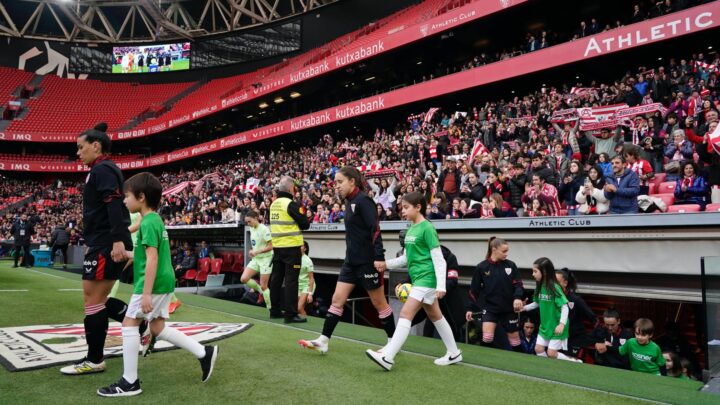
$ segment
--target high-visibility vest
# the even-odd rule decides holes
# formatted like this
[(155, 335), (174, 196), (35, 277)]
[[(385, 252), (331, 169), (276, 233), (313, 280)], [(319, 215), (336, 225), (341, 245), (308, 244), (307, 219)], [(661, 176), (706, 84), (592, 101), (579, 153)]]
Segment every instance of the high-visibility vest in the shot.
[(292, 200), (285, 197), (280, 197), (273, 202), (270, 208), (270, 228), (272, 236), (273, 247), (281, 248), (286, 247), (298, 247), (303, 245), (303, 238), (302, 233), (298, 225), (292, 217), (287, 213), (287, 209)]

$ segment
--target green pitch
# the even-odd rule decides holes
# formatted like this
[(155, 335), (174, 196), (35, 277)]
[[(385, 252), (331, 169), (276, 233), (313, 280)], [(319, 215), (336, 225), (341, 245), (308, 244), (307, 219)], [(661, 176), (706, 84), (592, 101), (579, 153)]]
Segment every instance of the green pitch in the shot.
[[(718, 403), (718, 398), (697, 391), (701, 384), (587, 365), (563, 362), (461, 344), (466, 364), (441, 368), (432, 364), (432, 358), (444, 354), (441, 340), (411, 337), (398, 357), (393, 372), (383, 372), (364, 355), (365, 348), (376, 348), (386, 341), (382, 330), (340, 323), (328, 354), (324, 356), (298, 348), (297, 339), (316, 337), (323, 320), (314, 318), (301, 327), (288, 327), (279, 322), (269, 322), (265, 309), (195, 295), (177, 294), (184, 304), (171, 320), (213, 322), (250, 322), (255, 326), (243, 334), (218, 341), (221, 351), (213, 376), (206, 384), (201, 383), (198, 363), (191, 355), (180, 350), (155, 353), (139, 361), (139, 373), (144, 393), (131, 401), (154, 404), (177, 400), (187, 403), (227, 403), (232, 402), (273, 404), (368, 403), (500, 403), (564, 404), (569, 403), (627, 403), (640, 401), (610, 393), (664, 402), (693, 404)], [(2, 261), (0, 267), (0, 327), (45, 324), (82, 323), (82, 292), (59, 290), (81, 288), (79, 276), (49, 269), (11, 269), (8, 261)], [(95, 394), (96, 389), (117, 380), (122, 372), (122, 358), (107, 359), (108, 370), (104, 373), (75, 377), (61, 376), (57, 367), (11, 373), (0, 367), (0, 404), (6, 404), (127, 402), (122, 400), (102, 399)], [(123, 285), (118, 298), (127, 300), (130, 292), (129, 286)]]
[[(173, 60), (171, 66), (171, 70), (169, 71), (188, 70), (190, 67), (190, 63), (189, 59), (181, 59), (179, 60)], [(113, 64), (112, 69), (112, 73), (122, 73), (122, 69), (121, 65)], [(133, 69), (132, 73), (142, 73), (136, 65), (134, 71)], [(144, 67), (142, 72), (147, 73), (149, 72), (147, 67)], [(161, 70), (153, 73), (161, 73), (166, 72), (165, 70)]]

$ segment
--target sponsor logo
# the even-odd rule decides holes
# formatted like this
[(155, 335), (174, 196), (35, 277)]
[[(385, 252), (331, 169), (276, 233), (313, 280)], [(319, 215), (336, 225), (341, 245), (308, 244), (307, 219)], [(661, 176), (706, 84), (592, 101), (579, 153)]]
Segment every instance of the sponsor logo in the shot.
[[(66, 324), (64, 325), (40, 325), (4, 328), (0, 328), (0, 362), (10, 371), (19, 371), (42, 368), (60, 364), (79, 361), (85, 356), (87, 348), (83, 324)], [(209, 323), (167, 322), (168, 326), (181, 331), (199, 343), (206, 343), (217, 340), (227, 338), (247, 330), (253, 325), (246, 323)], [(112, 322), (109, 327), (105, 344), (104, 357), (122, 356), (122, 341), (121, 324)], [(154, 350), (167, 350), (175, 348), (172, 344), (159, 339)]]
[(331, 121), (330, 114), (328, 111), (322, 113), (313, 115), (307, 118), (291, 120), (290, 125), (290, 130), (295, 131), (327, 123)]
[(600, 54), (611, 52), (638, 45), (688, 33), (706, 28), (714, 24), (712, 12), (703, 12), (693, 17), (691, 16), (648, 27), (644, 27), (624, 34), (615, 35), (602, 39), (598, 39), (599, 36), (590, 37), (586, 46), (584, 57), (602, 55)]
[(27, 141), (31, 141), (32, 140), (32, 136), (29, 134), (21, 134), (13, 133), (10, 139), (11, 140)]
[(290, 82), (293, 83), (308, 79), (326, 72), (329, 71), (328, 61), (324, 60), (321, 64), (314, 66), (308, 68), (300, 71), (294, 74), (291, 73), (290, 78)]
[(473, 11), (463, 12), (437, 23), (434, 23), (429, 27), (428, 34), (431, 34), (439, 30), (443, 30), (449, 28), (454, 25), (464, 20), (470, 19), (476, 16), (476, 11), (472, 10)]
[(10, 170), (21, 171), (30, 171), (30, 166), (29, 164), (25, 164), (11, 163), (10, 166)]
[(350, 64), (366, 58), (370, 57), (374, 55), (385, 51), (384, 44), (383, 40), (378, 40), (377, 42), (369, 46), (361, 48), (352, 52), (346, 52), (344, 55), (336, 56), (336, 66), (338, 67)]
[(157, 124), (148, 128), (147, 131), (149, 133), (156, 133), (165, 130), (167, 127), (167, 123), (163, 122), (164, 123)]
[(185, 158), (189, 156), (188, 150), (186, 149), (185, 149), (178, 152), (174, 152), (168, 153), (167, 157), (167, 161), (170, 162), (171, 161)]
[(141, 168), (145, 166), (144, 162), (142, 161), (132, 161), (128, 162), (123, 162), (117, 165), (121, 169), (128, 169)]
[(206, 115), (211, 113), (217, 110), (217, 105), (211, 105), (213, 106), (206, 107), (200, 110), (195, 111), (191, 114), (193, 119), (197, 117)]
[(512, 0), (500, 0), (500, 4), (502, 8), (506, 8), (512, 5)]
[(263, 128), (257, 131), (253, 132), (252, 133), (253, 140), (254, 139), (270, 135), (283, 133), (284, 131), (284, 125), (279, 124), (281, 125), (277, 125), (267, 128)]
[(420, 30), (422, 37), (426, 37), (428, 35), (429, 29), (429, 25), (426, 24), (422, 26), (421, 25)]
[(638, 353), (631, 353), (634, 359), (644, 362), (648, 362), (652, 361), (652, 357), (647, 355), (645, 355)]
[(138, 129), (138, 130), (119, 132), (116, 135), (118, 139), (124, 139), (138, 137), (144, 136), (146, 134), (146, 130), (144, 129)]
[(262, 92), (266, 92), (267, 91), (283, 85), (284, 85), (284, 78), (268, 83), (262, 85), (253, 89), (253, 94), (257, 95), (258, 94)]
[(5, 140), (5, 133), (1, 132), (0, 133), (0, 140)]
[(354, 103), (354, 105), (350, 105), (343, 108), (335, 108), (335, 119), (338, 120), (349, 118), (351, 117), (368, 113), (385, 108), (384, 97), (379, 96), (373, 100), (365, 102)]
[(248, 99), (248, 92), (244, 92), (239, 95), (225, 99), (224, 98), (221, 102), (222, 109), (227, 107), (232, 106)]
[(246, 138), (245, 134), (240, 136), (236, 136), (229, 139), (221, 139), (220, 142), (220, 148), (227, 148), (241, 144), (242, 144), (246, 142)]
[(192, 148), (191, 153), (191, 155), (195, 155), (209, 152), (217, 148), (217, 144), (214, 142), (209, 144)]
[(378, 277), (378, 273), (376, 271), (375, 273), (365, 274), (364, 273), (364, 278), (369, 279), (373, 279)]
[(187, 114), (183, 116), (169, 121), (169, 127), (170, 127), (184, 123), (190, 120), (190, 116), (191, 115)]
[(160, 156), (158, 157), (153, 157), (149, 159), (148, 160), (148, 165), (152, 166), (153, 165), (157, 165), (165, 163), (165, 161), (164, 156)]

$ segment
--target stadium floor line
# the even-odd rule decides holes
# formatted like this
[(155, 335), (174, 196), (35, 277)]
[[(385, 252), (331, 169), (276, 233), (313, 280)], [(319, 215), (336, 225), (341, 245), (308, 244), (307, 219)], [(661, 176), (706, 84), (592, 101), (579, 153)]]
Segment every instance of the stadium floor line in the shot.
[[(509, 371), (496, 369), (475, 364), (464, 362), (456, 363), (463, 366), (515, 377), (523, 378), (535, 381), (554, 384), (567, 387), (589, 391), (598, 393), (607, 394), (626, 399), (638, 400), (649, 403), (660, 404), (667, 404), (665, 403), (634, 396), (617, 393), (609, 391), (576, 385)], [(297, 327), (278, 323), (245, 315), (241, 315), (219, 310), (191, 304), (183, 303), (183, 305), (204, 310), (234, 317), (251, 319), (268, 325), (305, 332), (312, 332), (307, 329)], [(378, 346), (377, 344), (358, 339), (337, 335), (333, 335), (333, 339), (338, 339), (360, 344), (365, 344), (373, 346)], [(402, 353), (408, 354), (430, 359), (435, 359), (436, 357), (417, 352), (401, 350)]]

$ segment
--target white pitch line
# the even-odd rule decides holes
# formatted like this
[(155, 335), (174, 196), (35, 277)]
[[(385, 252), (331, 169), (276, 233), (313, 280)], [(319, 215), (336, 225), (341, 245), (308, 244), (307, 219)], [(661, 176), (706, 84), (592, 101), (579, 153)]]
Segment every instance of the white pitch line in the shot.
[(70, 291), (74, 292), (83, 291), (83, 289), (58, 289), (58, 291)]
[[(621, 398), (637, 400), (650, 403), (659, 404), (665, 403), (638, 397), (587, 387), (580, 386), (514, 372), (510, 371), (496, 369), (479, 365), (462, 362), (456, 364), (467, 367), (510, 376), (563, 386), (571, 388), (616, 396)], [(313, 332), (309, 330), (289, 325), (275, 323), (262, 319), (227, 312), (184, 303), (184, 305), (236, 317), (251, 319), (266, 324), (287, 329), (291, 329), (306, 332)], [(333, 338), (366, 345), (375, 345), (372, 343), (342, 336), (334, 335)], [(400, 352), (430, 359), (436, 358), (426, 354), (403, 350)]]
[(36, 270), (29, 269), (25, 270), (28, 271), (39, 274), (51, 277), (63, 279), (67, 279), (66, 278), (51, 274), (41, 272)]
[(27, 292), (30, 290), (24, 289), (2, 289), (4, 290), (0, 290), (0, 292)]

